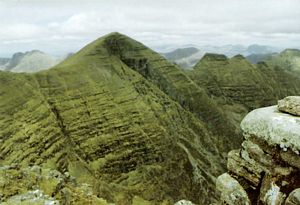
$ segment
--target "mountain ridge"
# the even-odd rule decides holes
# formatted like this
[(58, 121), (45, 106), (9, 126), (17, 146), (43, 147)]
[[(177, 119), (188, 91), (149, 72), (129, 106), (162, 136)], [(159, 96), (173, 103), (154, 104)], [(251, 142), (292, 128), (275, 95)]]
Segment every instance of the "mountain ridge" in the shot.
[(224, 167), (216, 162), (222, 161), (221, 152), (214, 144), (214, 139), (204, 123), (163, 92), (156, 86), (120, 60), (119, 53), (115, 49), (109, 50), (105, 47), (107, 42), (113, 43), (109, 35), (95, 41), (52, 69), (31, 74), (20, 74), (0, 71), (1, 84), (0, 89), (0, 114), (1, 139), (0, 152), (1, 160), (4, 164), (19, 163), (23, 166), (35, 164), (48, 168), (57, 169), (63, 173), (67, 171), (80, 182), (91, 183), (94, 193), (112, 202), (127, 204), (131, 204), (132, 196), (139, 196), (154, 203), (165, 201), (174, 202), (183, 198), (187, 198), (200, 203), (206, 203), (216, 200), (214, 193), (214, 178), (223, 171)]
[(209, 204), (217, 201), (218, 197), (215, 188), (215, 178), (225, 171), (226, 155), (229, 150), (238, 148), (243, 139), (239, 126), (242, 117), (251, 109), (274, 102), (282, 95), (299, 93), (299, 81), (283, 70), (274, 68), (266, 63), (251, 64), (241, 54), (231, 58), (218, 54), (207, 54), (200, 60), (192, 71), (184, 71), (141, 43), (119, 33), (114, 32), (94, 41), (52, 68), (34, 73), (14, 73), (0, 70), (0, 141), (0, 161), (2, 165), (16, 163), (24, 167), (35, 165), (68, 173), (80, 183), (89, 183), (94, 195), (117, 204), (132, 204), (136, 196), (152, 204), (173, 204), (180, 199), (187, 199), (199, 204)]

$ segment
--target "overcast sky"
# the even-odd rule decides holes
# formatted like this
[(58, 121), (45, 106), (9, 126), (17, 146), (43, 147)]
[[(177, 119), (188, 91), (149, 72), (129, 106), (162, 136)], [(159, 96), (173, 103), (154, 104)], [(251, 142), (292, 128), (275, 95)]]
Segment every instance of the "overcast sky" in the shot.
[(78, 50), (89, 42), (103, 35), (113, 31), (117, 31), (130, 36), (152, 48), (159, 49), (170, 44), (175, 46), (189, 44), (200, 45), (215, 45), (238, 44), (247, 45), (255, 43), (280, 47), (300, 47), (300, 0), (96, 0), (0, 0), (0, 56), (10, 56), (13, 52), (38, 49), (54, 55), (59, 55)]

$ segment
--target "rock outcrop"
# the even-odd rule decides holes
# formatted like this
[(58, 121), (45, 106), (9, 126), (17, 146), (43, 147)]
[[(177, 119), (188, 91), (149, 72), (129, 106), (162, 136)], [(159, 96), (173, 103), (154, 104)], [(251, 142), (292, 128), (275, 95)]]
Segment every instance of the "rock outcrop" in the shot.
[[(278, 205), (283, 204), (288, 205), (293, 204), (299, 204), (300, 172), (300, 158), (299, 154), (300, 148), (300, 117), (281, 112), (276, 105), (271, 107), (261, 108), (250, 112), (244, 119), (241, 124), (245, 140), (242, 144), (242, 148), (238, 150), (232, 150), (228, 155), (228, 162), (227, 164), (228, 172), (218, 177), (217, 182), (217, 189), (220, 191), (221, 201), (231, 205), (249, 204), (270, 205)], [(245, 200), (238, 200), (243, 196)], [(293, 106), (299, 106), (296, 102)], [(290, 97), (289, 99), (293, 99), (296, 97)], [(237, 197), (235, 193), (240, 193)]]
[(278, 108), (280, 111), (288, 113), (293, 115), (300, 116), (300, 97), (298, 96), (290, 96), (288, 97), (287, 97), (282, 100), (278, 101)]
[(23, 168), (18, 164), (12, 164), (14, 165), (0, 167), (0, 205), (12, 205), (16, 204), (21, 205), (38, 205), (42, 204), (53, 205), (71, 205), (69, 204), (77, 205), (86, 204), (109, 205), (105, 200), (97, 197), (92, 190), (91, 185), (84, 183), (78, 183), (74, 177), (73, 177), (67, 172), (63, 174), (56, 170), (46, 169), (36, 165)]

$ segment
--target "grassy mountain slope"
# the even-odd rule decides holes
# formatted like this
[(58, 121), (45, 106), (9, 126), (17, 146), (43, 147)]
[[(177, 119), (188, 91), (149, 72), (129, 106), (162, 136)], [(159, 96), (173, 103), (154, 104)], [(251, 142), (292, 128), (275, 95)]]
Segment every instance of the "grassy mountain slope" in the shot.
[[(215, 200), (214, 187), (214, 179), (223, 171), (220, 147), (215, 146), (216, 139), (199, 116), (206, 118), (204, 108), (210, 108), (210, 100), (201, 89), (177, 68), (172, 67), (154, 52), (143, 48), (138, 43), (126, 44), (133, 40), (115, 33), (99, 39), (54, 68), (34, 74), (18, 74), (0, 71), (0, 141), (0, 162), (4, 164), (19, 163), (24, 166), (36, 164), (63, 172), (67, 171), (79, 181), (92, 184), (96, 195), (120, 204), (131, 204), (133, 196), (138, 196), (153, 203), (165, 201), (167, 204), (183, 198), (199, 203), (207, 204)], [(146, 69), (142, 66), (143, 62), (138, 54), (148, 56)], [(206, 105), (197, 107), (193, 103), (204, 98)], [(198, 117), (187, 110), (196, 109)], [(189, 100), (195, 95), (195, 101)], [(116, 40), (122, 38), (125, 42)], [(129, 49), (133, 44), (135, 49)], [(144, 76), (149, 76), (148, 81)]]
[(278, 54), (276, 53), (269, 53), (267, 54), (253, 54), (246, 56), (246, 59), (253, 64), (258, 64), (256, 63), (261, 62), (268, 58), (272, 57), (273, 56)]
[(148, 80), (154, 84), (174, 100), (178, 102), (181, 106), (192, 113), (201, 120), (205, 122), (217, 137), (216, 144), (222, 150), (226, 152), (231, 148), (237, 146), (239, 142), (237, 137), (237, 141), (233, 141), (227, 136), (234, 137), (235, 135), (232, 124), (229, 123), (223, 112), (212, 99), (210, 99), (205, 90), (200, 87), (194, 82), (178, 67), (169, 62), (157, 53), (149, 49), (140, 43), (126, 36), (115, 33), (106, 38), (105, 43), (106, 47), (110, 53), (119, 59), (129, 67), (138, 72)]
[(230, 59), (223, 55), (213, 54), (206, 54), (195, 67), (193, 71), (188, 72), (190, 77), (201, 87), (205, 88), (209, 94), (225, 111), (229, 119), (238, 127), (241, 119), (243, 118), (246, 113), (255, 108), (276, 104), (277, 100), (289, 95), (300, 95), (300, 82), (298, 78), (281, 68), (275, 68), (265, 63), (259, 63), (258, 65), (254, 65), (248, 62), (241, 54), (231, 58)]
[(300, 50), (296, 49), (287, 49), (276, 55), (274, 55), (264, 60), (265, 61), (269, 64), (275, 67), (276, 67), (287, 70), (287, 71), (296, 72), (299, 76), (300, 72)]

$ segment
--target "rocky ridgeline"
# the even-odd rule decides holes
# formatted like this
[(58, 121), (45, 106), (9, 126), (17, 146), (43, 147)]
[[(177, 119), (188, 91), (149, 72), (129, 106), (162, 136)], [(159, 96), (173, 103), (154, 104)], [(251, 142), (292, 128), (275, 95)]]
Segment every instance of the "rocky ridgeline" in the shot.
[(216, 184), (220, 195), (221, 203), (233, 205), (248, 205), (252, 204), (265, 205), (300, 205), (300, 158), (299, 154), (300, 148), (300, 97), (292, 96), (279, 101), (278, 106), (274, 106), (257, 109), (249, 113), (242, 121), (241, 126), (245, 140), (242, 144), (242, 148), (238, 150), (232, 150), (228, 155), (228, 173), (225, 173), (218, 177)]

